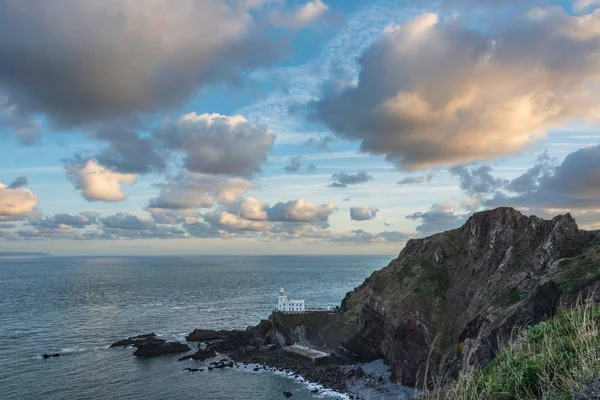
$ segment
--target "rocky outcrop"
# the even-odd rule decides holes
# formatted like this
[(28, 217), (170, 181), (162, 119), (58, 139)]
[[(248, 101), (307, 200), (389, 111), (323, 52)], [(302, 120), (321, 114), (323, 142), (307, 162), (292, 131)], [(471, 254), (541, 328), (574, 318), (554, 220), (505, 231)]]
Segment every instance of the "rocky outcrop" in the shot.
[(498, 348), (520, 328), (553, 316), (560, 304), (567, 305), (576, 303), (579, 297), (592, 295), (600, 277), (600, 233), (580, 231), (574, 219), (568, 213), (547, 221), (534, 216), (529, 217), (511, 208), (499, 208), (494, 210), (476, 213), (460, 228), (421, 239), (410, 240), (397, 258), (385, 268), (372, 274), (364, 283), (346, 295), (341, 305), (348, 337), (343, 340), (343, 347), (365, 361), (383, 357), (390, 364), (394, 381), (419, 387), (431, 381), (432, 375), (452, 378), (469, 366), (484, 366), (493, 359)]
[(162, 339), (158, 339), (154, 332), (149, 334), (145, 334), (127, 338), (113, 343), (109, 346), (110, 348), (123, 347), (127, 347), (132, 346), (137, 348), (143, 345), (148, 344), (154, 343), (158, 344), (166, 342)]
[(162, 355), (179, 353), (186, 352), (191, 350), (191, 348), (185, 344), (178, 342), (163, 342), (162, 343), (154, 342), (144, 344), (139, 346), (133, 355), (139, 357), (154, 357)]
[(210, 358), (216, 357), (216, 353), (213, 349), (207, 348), (209, 349), (205, 349), (199, 348), (197, 352), (189, 355), (184, 356), (178, 359), (180, 360), (178, 361), (182, 361), (191, 359), (199, 361), (203, 361)]
[(215, 340), (219, 340), (224, 339), (236, 331), (228, 330), (212, 330), (198, 329), (194, 329), (194, 331), (187, 335), (186, 338), (187, 341), (196, 342), (210, 341)]

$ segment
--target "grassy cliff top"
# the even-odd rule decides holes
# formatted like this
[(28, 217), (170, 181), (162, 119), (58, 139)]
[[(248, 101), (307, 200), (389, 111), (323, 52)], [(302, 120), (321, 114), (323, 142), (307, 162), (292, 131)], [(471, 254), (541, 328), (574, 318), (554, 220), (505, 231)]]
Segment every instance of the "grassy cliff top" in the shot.
[(588, 303), (583, 306), (569, 310), (563, 310), (554, 318), (528, 328), (515, 338), (508, 346), (500, 352), (494, 361), (482, 370), (475, 370), (462, 376), (453, 384), (421, 397), (428, 400), (448, 400), (487, 399), (502, 400), (525, 399), (570, 399), (577, 390), (597, 379), (600, 374), (600, 305)]

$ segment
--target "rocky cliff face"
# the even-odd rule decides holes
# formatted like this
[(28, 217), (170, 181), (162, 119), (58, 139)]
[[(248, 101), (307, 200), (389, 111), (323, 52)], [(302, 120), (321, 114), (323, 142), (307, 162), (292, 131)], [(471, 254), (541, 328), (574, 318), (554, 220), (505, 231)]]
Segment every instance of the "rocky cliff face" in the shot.
[(372, 274), (362, 285), (346, 295), (341, 306), (346, 327), (354, 333), (344, 340), (343, 346), (365, 360), (383, 357), (390, 363), (395, 381), (419, 387), (435, 377), (452, 378), (470, 365), (484, 366), (492, 360), (499, 347), (520, 327), (537, 322), (554, 315), (561, 300), (565, 305), (575, 304), (578, 294), (591, 295), (600, 277), (600, 232), (588, 232), (579, 230), (574, 219), (568, 214), (558, 216), (549, 221), (534, 216), (528, 217), (511, 208), (499, 208), (494, 210), (476, 213), (460, 228), (421, 239), (410, 240), (397, 258), (385, 268)]

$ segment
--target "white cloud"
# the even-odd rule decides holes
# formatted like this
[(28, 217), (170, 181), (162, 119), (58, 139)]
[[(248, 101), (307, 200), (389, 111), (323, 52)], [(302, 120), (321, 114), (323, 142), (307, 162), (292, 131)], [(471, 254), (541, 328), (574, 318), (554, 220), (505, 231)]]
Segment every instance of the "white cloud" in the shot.
[(278, 12), (273, 14), (272, 18), (275, 25), (293, 29), (300, 29), (314, 22), (323, 16), (328, 10), (330, 7), (321, 0), (311, 0), (294, 12)]
[(123, 201), (126, 197), (121, 185), (126, 184), (132, 185), (136, 179), (136, 174), (122, 174), (105, 168), (94, 159), (88, 159), (84, 164), (76, 162), (66, 166), (67, 173), (74, 183), (76, 187), (82, 191), (83, 197), (90, 201), (99, 201), (116, 202)]
[(402, 167), (416, 169), (437, 165), (453, 165), (511, 154), (532, 145), (551, 128), (573, 120), (597, 120), (600, 108), (600, 58), (596, 56), (600, 50), (600, 12), (578, 16), (569, 15), (559, 7), (535, 8), (501, 25), (502, 29), (491, 35), (471, 29), (456, 16), (441, 21), (436, 14), (424, 14), (407, 23), (390, 27), (360, 58), (361, 71), (357, 83), (328, 84), (321, 100), (311, 103), (308, 108), (313, 118), (324, 123), (340, 137), (361, 142), (361, 151), (385, 155), (388, 160)]
[(12, 217), (24, 215), (31, 213), (38, 204), (38, 198), (31, 190), (23, 188), (11, 188), (1, 183), (0, 184), (0, 217)]
[(307, 200), (301, 199), (290, 201), (286, 203), (280, 202), (271, 207), (266, 210), (269, 221), (298, 222), (326, 222), (332, 213), (337, 210), (336, 206), (332, 203), (328, 203), (321, 205), (317, 205)]

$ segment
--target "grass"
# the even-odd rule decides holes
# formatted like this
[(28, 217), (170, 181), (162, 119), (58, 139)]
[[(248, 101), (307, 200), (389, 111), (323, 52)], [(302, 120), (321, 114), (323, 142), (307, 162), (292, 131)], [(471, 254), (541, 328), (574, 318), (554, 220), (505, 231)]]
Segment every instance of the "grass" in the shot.
[(499, 353), (495, 360), (482, 370), (473, 370), (463, 375), (454, 383), (424, 395), (424, 399), (433, 400), (456, 400), (487, 399), (502, 400), (525, 399), (546, 399), (550, 400), (571, 399), (574, 392), (600, 375), (600, 306), (593, 303), (586, 304), (571, 310), (561, 310), (555, 318), (528, 328), (518, 335), (515, 340)]

